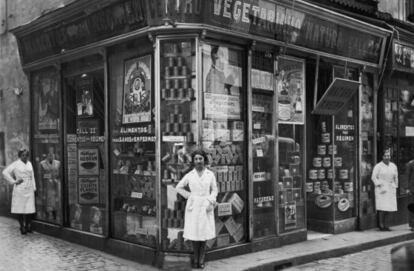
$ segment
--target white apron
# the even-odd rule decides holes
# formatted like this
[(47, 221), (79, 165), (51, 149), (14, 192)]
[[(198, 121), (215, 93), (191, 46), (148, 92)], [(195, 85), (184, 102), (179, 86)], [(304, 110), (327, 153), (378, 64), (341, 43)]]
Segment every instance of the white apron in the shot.
[[(372, 175), (372, 180), (376, 186), (375, 189), (375, 200), (376, 210), (381, 211), (385, 211), (392, 212), (397, 211), (397, 203), (396, 190), (398, 186), (398, 172), (397, 168), (395, 164), (390, 161), (388, 166), (384, 162), (380, 162), (374, 167)], [(381, 187), (377, 187), (380, 183)]]
[[(14, 185), (13, 189), (11, 207), (11, 213), (20, 214), (30, 214), (35, 213), (35, 197), (34, 193), (36, 188), (33, 169), (32, 165), (28, 160), (25, 164), (19, 159), (11, 164), (3, 170), (3, 175), (7, 181)], [(23, 179), (22, 183), (18, 185), (15, 182), (19, 179)]]
[[(214, 211), (212, 207), (215, 204), (218, 191), (215, 176), (213, 172), (207, 169), (205, 169), (201, 177), (200, 177), (195, 169), (185, 175), (181, 181), (176, 185), (177, 192), (184, 196), (187, 200), (184, 225), (184, 238), (193, 241), (203, 241), (215, 238), (216, 236), (215, 228)], [(187, 192), (184, 188), (188, 185), (191, 192)]]

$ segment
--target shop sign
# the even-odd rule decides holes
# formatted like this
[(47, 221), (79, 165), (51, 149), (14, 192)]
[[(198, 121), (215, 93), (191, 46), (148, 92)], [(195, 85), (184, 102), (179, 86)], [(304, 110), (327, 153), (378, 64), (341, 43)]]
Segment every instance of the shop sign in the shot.
[(340, 78), (335, 78), (316, 105), (312, 113), (314, 114), (327, 115), (335, 115), (341, 111), (343, 107), (347, 104), (359, 87), (360, 83), (357, 81)]
[(404, 71), (414, 72), (414, 48), (395, 42), (394, 43), (393, 54), (393, 58), (394, 68), (401, 69), (406, 70)]
[(99, 202), (99, 190), (98, 177), (89, 177), (85, 178), (83, 177), (78, 179), (78, 185), (79, 191), (78, 192), (79, 198), (79, 203), (82, 204), (98, 204)]
[(319, 17), (277, 4), (271, 1), (257, 0), (207, 0), (205, 10), (207, 13), (205, 17), (206, 22), (215, 25), (233, 30), (249, 33), (262, 36), (300, 46), (341, 56), (374, 63), (378, 64), (383, 40), (380, 36), (376, 36), (365, 32), (319, 18)]
[(165, 23), (169, 21), (172, 23), (179, 22), (200, 22), (203, 8), (202, 9), (205, 0), (148, 0), (149, 18), (149, 25), (157, 25)]
[(78, 165), (79, 175), (99, 175), (99, 149), (97, 148), (79, 148), (78, 151)]
[(32, 32), (26, 36), (20, 38), (20, 45), (24, 64), (51, 55), (60, 53), (66, 50), (83, 46), (97, 41), (144, 27), (146, 24), (146, 8), (143, 1), (139, 0), (125, 0), (101, 9), (97, 9), (90, 13), (85, 11), (83, 17), (80, 12), (76, 13), (78, 17), (65, 20), (56, 24), (51, 25), (38, 31)]

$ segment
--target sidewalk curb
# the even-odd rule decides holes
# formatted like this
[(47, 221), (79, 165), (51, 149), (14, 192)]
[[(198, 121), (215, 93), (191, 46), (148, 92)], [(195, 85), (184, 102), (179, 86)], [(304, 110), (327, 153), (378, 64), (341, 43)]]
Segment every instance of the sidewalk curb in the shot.
[(322, 251), (305, 255), (295, 256), (281, 260), (277, 260), (273, 262), (261, 264), (257, 266), (248, 268), (242, 271), (268, 271), (281, 270), (284, 268), (292, 267), (315, 261), (334, 257), (338, 257), (358, 252), (365, 250), (392, 244), (395, 243), (407, 241), (414, 239), (414, 234), (413, 232), (401, 235), (389, 237), (384, 239), (376, 240), (363, 243), (356, 245), (346, 246), (324, 251)]

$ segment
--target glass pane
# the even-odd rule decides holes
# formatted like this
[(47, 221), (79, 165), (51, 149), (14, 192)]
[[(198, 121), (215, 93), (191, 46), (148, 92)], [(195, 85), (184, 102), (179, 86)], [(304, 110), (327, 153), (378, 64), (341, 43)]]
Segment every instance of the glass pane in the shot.
[(335, 220), (341, 220), (350, 218), (356, 215), (356, 208), (355, 191), (354, 187), (356, 187), (356, 152), (357, 148), (356, 133), (357, 114), (356, 105), (356, 95), (348, 105), (335, 116), (333, 147), (337, 149), (337, 153), (334, 152), (333, 157), (335, 171), (334, 178), (334, 202)]
[(33, 117), (34, 129), (33, 133), (34, 137), (33, 146), (34, 165), (36, 173), (37, 190), (36, 203), (36, 218), (42, 220), (54, 223), (62, 223), (61, 178), (62, 174), (61, 157), (60, 118), (60, 93), (58, 85), (59, 81), (59, 75), (57, 71), (53, 69), (48, 69), (33, 74), (32, 78), (33, 102)]
[(361, 215), (364, 216), (370, 214), (375, 214), (374, 202), (375, 200), (374, 188), (371, 179), (372, 170), (374, 166), (375, 160), (373, 151), (375, 146), (374, 137), (374, 120), (373, 91), (373, 76), (370, 74), (363, 74), (362, 79), (361, 115), (361, 144), (362, 152), (360, 168), (361, 184)]
[(305, 96), (304, 61), (297, 59), (286, 57), (278, 57), (278, 64), (277, 90), (278, 98), (278, 121), (279, 167), (278, 185), (279, 217), (279, 231), (281, 233), (305, 227), (305, 210), (303, 184), (304, 184), (303, 172), (304, 166), (304, 128)]
[(162, 40), (160, 43), (160, 67), (161, 105), (160, 110), (161, 124), (161, 144), (162, 214), (162, 247), (164, 250), (187, 251), (192, 249), (190, 241), (184, 241), (183, 237), (184, 217), (186, 202), (184, 198), (176, 192), (175, 186), (181, 179), (184, 175), (192, 169), (191, 158), (191, 154), (196, 146), (197, 138), (197, 128), (196, 124), (197, 116), (197, 106), (196, 95), (197, 91), (196, 70), (196, 56), (194, 39), (183, 39), (181, 40)]
[(313, 115), (312, 120), (309, 125), (310, 137), (309, 146), (310, 150), (308, 158), (308, 179), (306, 184), (307, 200), (307, 212), (309, 228), (313, 230), (322, 230), (324, 229), (314, 228), (318, 220), (325, 221), (333, 221), (334, 217), (333, 204), (334, 188), (335, 166), (339, 166), (339, 158), (336, 164), (333, 156), (337, 154), (337, 146), (333, 144), (332, 133), (332, 116)]
[(109, 88), (115, 91), (110, 91), (111, 110), (110, 114), (111, 120), (111, 195), (113, 215), (111, 221), (113, 237), (120, 239), (149, 246), (156, 247), (158, 233), (155, 190), (156, 173), (155, 154), (155, 124), (153, 111), (154, 105), (154, 93), (152, 89), (152, 59), (151, 54), (135, 58), (111, 60), (111, 78), (122, 78), (122, 80), (112, 80)]
[(245, 184), (247, 163), (245, 160), (246, 154), (245, 136), (244, 132), (245, 128), (245, 88), (243, 84), (243, 55), (241, 51), (223, 46), (202, 44), (203, 90), (202, 139), (203, 148), (208, 152), (211, 168), (216, 174), (219, 193), (217, 199), (218, 205), (215, 211), (215, 217), (217, 238), (212, 240), (207, 243), (208, 248), (223, 247), (245, 241), (247, 236), (246, 209), (247, 204), (246, 183)]
[(252, 136), (253, 164), (253, 224), (253, 231), (254, 237), (260, 237), (275, 234), (276, 226), (274, 193), (276, 180), (273, 169), (275, 164), (274, 149), (274, 140), (273, 101), (274, 95), (273, 76), (274, 62), (273, 55), (265, 52), (254, 52), (252, 60), (252, 76), (251, 80), (252, 86)]
[(407, 163), (414, 159), (413, 152), (414, 154), (414, 89), (410, 87), (407, 87), (399, 90), (399, 146), (398, 163), (398, 167), (400, 175), (399, 180), (399, 189), (398, 187), (399, 194), (405, 194), (411, 185), (410, 181), (409, 167), (407, 167)]
[[(106, 216), (107, 212), (106, 205), (107, 181), (105, 171), (105, 164), (104, 132), (105, 122), (104, 75), (103, 70), (96, 70), (90, 72), (65, 78), (64, 82), (65, 86), (66, 104), (66, 119), (67, 147), (66, 156), (67, 166), (68, 198), (69, 208), (68, 213), (70, 226), (73, 228), (98, 234), (104, 234), (106, 231)], [(73, 68), (79, 67), (75, 63)]]

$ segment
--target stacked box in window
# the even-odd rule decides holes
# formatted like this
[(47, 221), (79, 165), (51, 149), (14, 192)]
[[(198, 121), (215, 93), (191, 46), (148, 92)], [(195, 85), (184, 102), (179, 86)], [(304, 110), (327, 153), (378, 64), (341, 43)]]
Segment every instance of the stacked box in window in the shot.
[(237, 193), (233, 193), (233, 195), (229, 198), (228, 202), (232, 205), (233, 211), (233, 213), (238, 214), (242, 212), (244, 207), (244, 201), (239, 197)]

